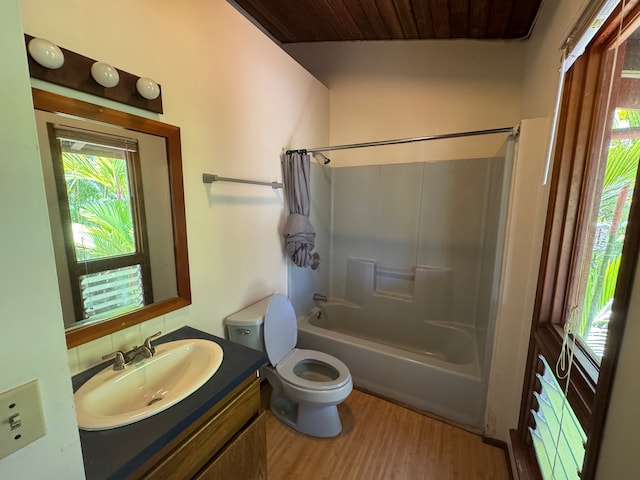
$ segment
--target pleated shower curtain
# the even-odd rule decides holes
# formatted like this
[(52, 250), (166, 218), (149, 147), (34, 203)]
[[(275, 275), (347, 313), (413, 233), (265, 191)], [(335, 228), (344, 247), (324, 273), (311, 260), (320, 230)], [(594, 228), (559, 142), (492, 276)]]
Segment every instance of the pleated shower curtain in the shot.
[(283, 161), (283, 171), (285, 191), (289, 213), (284, 230), (284, 238), (287, 254), (294, 264), (302, 268), (310, 267), (315, 270), (318, 266), (320, 261), (319, 254), (314, 252), (315, 244), (315, 230), (309, 219), (310, 205), (310, 157), (308, 153), (292, 152), (286, 152)]

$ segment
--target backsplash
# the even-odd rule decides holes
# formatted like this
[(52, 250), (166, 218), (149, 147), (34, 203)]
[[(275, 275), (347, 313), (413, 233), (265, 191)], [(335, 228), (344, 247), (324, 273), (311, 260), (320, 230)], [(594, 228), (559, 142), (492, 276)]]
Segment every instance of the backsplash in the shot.
[(73, 376), (103, 362), (102, 356), (118, 350), (126, 351), (143, 343), (146, 338), (159, 331), (164, 335), (180, 328), (186, 325), (186, 316), (178, 313), (173, 313), (155, 318), (134, 326), (68, 350), (68, 359), (70, 371)]

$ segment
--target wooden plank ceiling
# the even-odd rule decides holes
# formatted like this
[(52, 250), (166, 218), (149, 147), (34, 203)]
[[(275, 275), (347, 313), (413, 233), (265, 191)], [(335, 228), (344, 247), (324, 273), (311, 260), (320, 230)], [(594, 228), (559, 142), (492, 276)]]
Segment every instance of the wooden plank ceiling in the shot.
[(331, 41), (440, 39), (522, 39), (529, 35), (542, 0), (230, 0), (280, 43)]

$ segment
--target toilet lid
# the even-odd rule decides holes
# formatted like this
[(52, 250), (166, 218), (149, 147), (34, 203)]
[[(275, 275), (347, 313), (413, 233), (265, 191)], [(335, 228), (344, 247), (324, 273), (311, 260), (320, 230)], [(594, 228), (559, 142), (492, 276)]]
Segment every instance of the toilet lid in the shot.
[(275, 366), (294, 348), (297, 342), (297, 322), (295, 313), (292, 305), (287, 297), (281, 294), (275, 294), (270, 298), (264, 320), (264, 337), (266, 353), (271, 364)]

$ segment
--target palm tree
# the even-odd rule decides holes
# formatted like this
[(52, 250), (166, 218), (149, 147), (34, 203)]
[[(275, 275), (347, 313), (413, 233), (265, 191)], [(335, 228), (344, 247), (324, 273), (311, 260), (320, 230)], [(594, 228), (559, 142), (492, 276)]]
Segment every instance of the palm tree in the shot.
[(135, 252), (135, 243), (128, 182), (126, 160), (67, 152), (63, 152), (63, 163), (72, 223), (85, 226), (80, 230), (90, 238), (78, 238), (74, 235), (76, 253), (79, 259), (92, 259)]
[[(586, 339), (595, 321), (606, 331), (611, 305), (615, 290), (630, 204), (640, 157), (640, 139), (616, 139), (610, 143), (599, 208), (596, 231), (582, 313), (581, 334)], [(640, 111), (628, 110), (617, 110), (614, 122), (614, 128), (640, 126)]]

